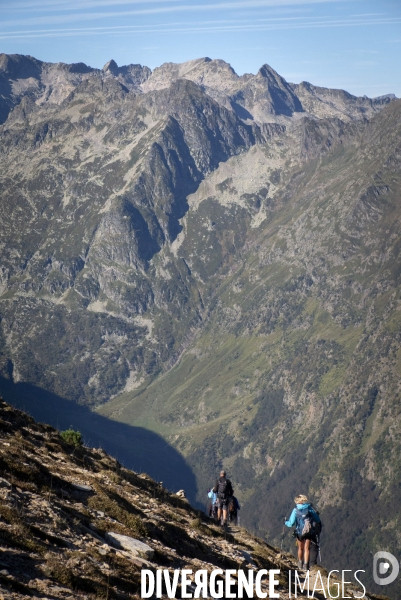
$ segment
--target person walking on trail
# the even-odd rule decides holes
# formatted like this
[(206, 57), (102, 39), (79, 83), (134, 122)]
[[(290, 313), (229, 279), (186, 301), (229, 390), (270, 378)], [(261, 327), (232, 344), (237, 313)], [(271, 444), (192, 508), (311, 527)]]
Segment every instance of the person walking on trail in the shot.
[(233, 490), (232, 485), (230, 480), (226, 478), (226, 472), (221, 469), (219, 478), (216, 482), (213, 490), (217, 495), (218, 517), (218, 521), (221, 522), (221, 518), (223, 518), (222, 524), (224, 527), (227, 523), (227, 512), (229, 499), (233, 494)]
[(298, 553), (298, 569), (309, 570), (310, 552), (310, 548), (311, 540), (314, 540), (320, 532), (321, 526), (321, 521), (319, 515), (308, 500), (307, 496), (303, 495), (299, 495), (294, 500), (296, 506), (293, 510), (289, 519), (284, 522), (287, 527), (293, 527), (295, 524), (295, 534), (297, 539)]
[(209, 516), (214, 519), (218, 518), (217, 517), (217, 493), (214, 492), (213, 489), (209, 489), (211, 490), (208, 490), (208, 497), (211, 501), (209, 509)]
[(229, 521), (235, 523), (233, 524), (239, 525), (239, 516), (238, 511), (239, 511), (241, 507), (239, 503), (237, 498), (233, 495), (229, 498), (228, 503), (228, 519)]

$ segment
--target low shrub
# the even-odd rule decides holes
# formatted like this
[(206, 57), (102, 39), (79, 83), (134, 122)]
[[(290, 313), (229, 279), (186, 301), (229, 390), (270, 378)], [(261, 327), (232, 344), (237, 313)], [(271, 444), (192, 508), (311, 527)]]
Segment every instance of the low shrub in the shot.
[(76, 447), (82, 446), (83, 444), (82, 436), (81, 432), (73, 430), (72, 428), (69, 429), (64, 431), (60, 433), (61, 436), (63, 440), (67, 443)]

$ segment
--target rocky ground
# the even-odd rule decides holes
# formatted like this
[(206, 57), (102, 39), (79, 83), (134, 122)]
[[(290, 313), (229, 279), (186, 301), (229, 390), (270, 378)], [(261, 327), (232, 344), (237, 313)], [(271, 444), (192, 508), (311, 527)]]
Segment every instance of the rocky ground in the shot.
[[(214, 569), (281, 569), (279, 592), (281, 600), (288, 598), (288, 571), (297, 567), (292, 556), (277, 549), (235, 525), (224, 530), (200, 511), (193, 509), (185, 499), (166, 491), (163, 486), (146, 475), (127, 470), (102, 450), (70, 445), (50, 426), (36, 423), (32, 418), (0, 401), (0, 468), (0, 597), (5, 600), (31, 598), (52, 600), (63, 599), (67, 600), (101, 598), (125, 599), (139, 597), (140, 574), (142, 567), (154, 571), (160, 568), (168, 569), (172, 574), (175, 569), (206, 569), (209, 573)], [(350, 586), (346, 590), (349, 598), (358, 597), (357, 588)], [(320, 570), (324, 581), (328, 572), (321, 566)], [(312, 572), (311, 583), (316, 575), (316, 567)]]

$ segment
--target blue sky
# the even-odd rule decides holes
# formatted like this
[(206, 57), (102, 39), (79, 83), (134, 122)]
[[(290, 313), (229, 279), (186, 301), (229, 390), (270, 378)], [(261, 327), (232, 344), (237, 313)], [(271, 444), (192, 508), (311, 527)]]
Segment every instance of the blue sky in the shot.
[(345, 89), (356, 95), (376, 96), (391, 92), (401, 97), (401, 0), (216, 0), (79, 0), (0, 0), (0, 52), (27, 54), (48, 62), (84, 62), (94, 67), (101, 67), (112, 57), (119, 64), (140, 63), (153, 68), (165, 62), (180, 62), (204, 56), (223, 59), (231, 64), (237, 73), (255, 72), (266, 62), (291, 82), (309, 81), (316, 85)]

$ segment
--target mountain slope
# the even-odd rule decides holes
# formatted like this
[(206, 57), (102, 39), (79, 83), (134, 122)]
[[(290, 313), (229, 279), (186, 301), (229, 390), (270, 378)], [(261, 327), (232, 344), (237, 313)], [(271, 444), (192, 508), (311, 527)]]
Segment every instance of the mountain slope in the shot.
[(66, 401), (88, 405), (112, 419), (156, 432), (182, 453), (197, 476), (199, 503), (222, 463), (230, 472), (244, 502), (244, 523), (278, 539), (281, 518), (295, 492), (306, 491), (317, 497), (326, 524), (327, 554), (334, 565), (363, 569), (376, 549), (398, 549), (399, 482), (400, 384), (398, 296), (399, 292), (400, 103), (390, 96), (378, 99), (356, 98), (342, 91), (288, 83), (266, 64), (257, 74), (239, 77), (227, 63), (202, 59), (178, 65), (166, 64), (153, 71), (137, 65), (119, 67), (111, 60), (102, 71), (81, 65), (52, 65), (27, 57), (1, 55), (1, 89), (2, 103), (0, 197), (1, 201), (0, 364), (4, 395), (26, 383), (35, 386), (32, 411), (41, 388)]
[[(170, 269), (165, 271), (160, 250), (175, 242), (182, 227), (180, 220), (188, 211), (187, 196), (197, 190), (201, 181), (221, 163), (253, 146), (266, 148), (266, 142), (286, 134), (286, 139), (274, 144), (274, 156), (283, 160), (284, 144), (294, 145), (295, 159), (311, 156), (349, 138), (351, 130), (340, 121), (295, 120), (288, 135), (283, 124), (243, 121), (236, 112), (211, 97), (203, 88), (187, 79), (177, 79), (168, 87), (144, 92), (139, 83), (129, 91), (126, 80), (122, 85), (119, 76), (134, 69), (106, 65), (103, 71), (80, 67), (75, 79), (76, 66), (50, 65), (27, 57), (2, 57), (3, 77), (23, 88), (33, 79), (43, 87), (46, 73), (54, 73), (53, 90), (56, 96), (25, 93), (2, 127), (1, 211), (3, 226), (1, 234), (2, 258), (0, 289), (3, 293), (4, 374), (16, 381), (29, 381), (80, 402), (100, 403), (125, 386), (132, 387), (179, 354), (190, 329), (200, 323), (205, 309), (199, 279), (191, 274), (185, 259), (172, 259)], [(252, 197), (255, 186), (248, 180), (243, 202), (245, 222), (262, 218), (266, 209)], [(34, 349), (19, 343), (21, 329), (29, 330)], [(265, 163), (271, 171), (275, 161)], [(247, 235), (243, 229), (240, 245)], [(67, 317), (73, 309), (74, 319)], [(114, 332), (108, 336), (104, 328)]]
[[(293, 495), (305, 488), (319, 500), (328, 539), (338, 539), (335, 547), (324, 551), (344, 569), (370, 564), (373, 553), (383, 547), (397, 549), (397, 530), (400, 511), (398, 488), (400, 477), (400, 322), (399, 313), (400, 291), (399, 249), (400, 237), (400, 142), (401, 104), (397, 101), (357, 134), (354, 145), (339, 147), (318, 158), (282, 173), (269, 213), (219, 283), (212, 283), (209, 321), (181, 357), (179, 364), (154, 382), (107, 404), (101, 412), (118, 420), (142, 425), (160, 433), (185, 455), (204, 490), (221, 464), (228, 469), (246, 501), (246, 524), (278, 538), (280, 517)], [(185, 238), (177, 253), (193, 250), (194, 231), (217, 251), (214, 235), (205, 221), (205, 213), (218, 224), (218, 211), (225, 201), (226, 189), (214, 199), (209, 196), (212, 185), (219, 191), (219, 169), (200, 185), (186, 221)], [(228, 186), (232, 204), (241, 198), (237, 190), (243, 182), (242, 170), (236, 160)], [(191, 268), (204, 273), (209, 263), (199, 264), (199, 250), (188, 260)], [(220, 177), (227, 183), (227, 162)]]
[[(0, 454), (2, 474), (0, 490), (1, 519), (0, 526), (1, 556), (0, 593), (10, 600), (30, 597), (63, 598), (127, 598), (140, 597), (141, 570), (166, 569), (172, 576), (176, 570), (186, 569), (192, 571), (191, 581), (200, 568), (210, 574), (217, 569), (252, 570), (277, 569), (281, 572), (276, 590), (282, 600), (289, 598), (289, 570), (296, 570), (295, 560), (288, 554), (251, 535), (245, 529), (231, 525), (225, 531), (201, 511), (194, 510), (184, 498), (169, 492), (145, 474), (139, 474), (124, 468), (102, 450), (69, 443), (54, 429), (47, 425), (39, 424), (25, 414), (0, 401), (0, 420), (2, 448)], [(355, 584), (344, 587), (347, 594), (361, 593), (361, 587)], [(322, 580), (327, 588), (327, 570), (320, 567)], [(311, 572), (310, 584), (312, 590), (317, 571), (316, 566)], [(331, 581), (332, 590), (339, 585), (335, 576)], [(143, 544), (138, 551), (131, 545), (138, 542)], [(366, 600), (374, 600), (376, 596), (369, 594)], [(125, 536), (132, 540), (129, 548)], [(177, 598), (182, 594), (178, 585)]]

